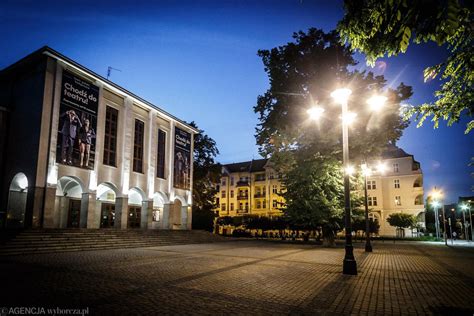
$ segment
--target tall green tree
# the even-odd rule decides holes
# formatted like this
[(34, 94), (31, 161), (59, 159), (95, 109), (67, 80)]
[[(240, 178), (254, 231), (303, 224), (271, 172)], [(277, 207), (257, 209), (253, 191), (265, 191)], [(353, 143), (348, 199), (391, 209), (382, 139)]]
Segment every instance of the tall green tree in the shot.
[[(341, 166), (342, 154), (340, 114), (342, 109), (331, 100), (330, 93), (337, 87), (348, 86), (354, 91), (349, 102), (349, 109), (359, 115), (350, 130), (350, 143), (351, 159), (356, 162), (365, 157), (376, 157), (386, 144), (398, 140), (407, 124), (400, 116), (400, 102), (409, 98), (412, 94), (411, 87), (402, 84), (395, 89), (387, 88), (384, 76), (375, 76), (370, 72), (360, 72), (353, 69), (356, 63), (348, 47), (341, 45), (337, 32), (333, 31), (328, 33), (312, 28), (305, 33), (301, 31), (293, 35), (294, 41), (270, 50), (260, 50), (258, 53), (262, 60), (271, 85), (265, 94), (259, 96), (254, 110), (259, 116), (260, 121), (256, 129), (256, 137), (260, 152), (264, 156), (270, 156), (275, 167), (282, 176), (287, 189), (284, 195), (287, 202), (285, 211), (292, 221), (310, 226), (325, 225), (326, 236), (330, 236), (336, 227), (337, 219), (341, 220), (343, 208), (343, 190)], [(367, 101), (372, 95), (383, 92), (389, 98), (383, 111), (372, 114), (367, 105)], [(315, 104), (325, 108), (324, 117), (316, 123), (309, 120), (307, 110)]]
[[(348, 86), (353, 92), (349, 101), (349, 110), (358, 114), (350, 130), (350, 141), (351, 157), (365, 155), (372, 157), (379, 153), (385, 144), (398, 140), (407, 124), (400, 118), (400, 103), (412, 96), (412, 88), (401, 83), (396, 89), (386, 88), (386, 81), (383, 76), (375, 76), (370, 72), (362, 72), (351, 70), (356, 63), (348, 47), (341, 45), (339, 35), (334, 31), (327, 33), (312, 27), (307, 33), (301, 31), (293, 35), (294, 42), (269, 50), (260, 50), (258, 53), (262, 60), (270, 82), (270, 88), (262, 95), (258, 96), (254, 110), (259, 116), (259, 123), (256, 129), (256, 139), (262, 156), (273, 156), (281, 152), (286, 153), (290, 150), (305, 148), (325, 154), (336, 154), (341, 152), (341, 128), (340, 121), (341, 109), (330, 97), (331, 91), (340, 86)], [(370, 111), (366, 101), (372, 96), (383, 92), (389, 98), (382, 111), (375, 113)], [(308, 119), (307, 109), (317, 104), (325, 108), (324, 117), (316, 124)]]
[[(425, 81), (438, 77), (440, 81), (440, 87), (435, 93), (436, 101), (432, 103), (426, 103), (415, 107), (407, 111), (407, 117), (415, 114), (421, 126), (426, 118), (431, 116), (436, 128), (441, 119), (447, 120), (449, 125), (459, 121), (462, 116), (472, 117), (474, 113), (474, 95), (473, 91), (474, 69), (474, 48), (473, 43), (474, 25), (473, 21), (474, 1), (442, 0), (420, 0), (416, 1), (398, 0), (372, 0), (356, 1), (346, 0), (344, 4), (345, 15), (338, 25), (338, 29), (343, 40), (349, 44), (352, 50), (365, 53), (368, 65), (374, 65), (375, 61), (380, 57), (396, 55), (406, 52), (410, 43), (434, 42), (448, 50), (448, 57), (442, 62), (424, 70)], [(474, 128), (474, 120), (470, 120), (466, 128), (466, 134)]]
[(291, 169), (283, 175), (283, 182), (285, 185), (285, 191), (281, 195), (285, 198), (286, 204), (282, 211), (289, 220), (292, 227), (308, 230), (313, 230), (322, 228), (324, 241), (326, 245), (334, 245), (335, 232), (340, 229), (344, 206), (344, 194), (343, 179), (339, 161), (332, 158), (300, 151), (300, 154), (295, 157), (295, 162)]
[[(220, 178), (221, 166), (215, 162), (215, 158), (219, 153), (216, 142), (201, 129), (199, 134), (195, 135), (194, 140), (194, 144), (193, 181), (193, 204), (192, 209), (193, 229), (201, 229), (212, 230), (214, 215), (213, 209), (215, 208), (215, 196), (217, 192), (217, 188), (214, 184), (219, 182)], [(190, 125), (199, 129), (195, 122), (191, 122)]]

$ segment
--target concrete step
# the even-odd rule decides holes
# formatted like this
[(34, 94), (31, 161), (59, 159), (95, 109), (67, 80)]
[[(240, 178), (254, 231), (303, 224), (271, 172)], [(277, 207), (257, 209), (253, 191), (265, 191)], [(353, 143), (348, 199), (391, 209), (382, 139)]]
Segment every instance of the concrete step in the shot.
[(102, 249), (109, 249), (139, 247), (149, 247), (165, 245), (181, 244), (205, 243), (225, 240), (221, 236), (217, 236), (206, 232), (198, 231), (179, 231), (131, 229), (127, 230), (107, 229), (97, 229), (93, 230), (81, 229), (40, 229), (36, 230), (26, 230), (19, 233), (2, 245), (0, 245), (0, 256), (4, 256), (21, 254), (44, 253), (71, 251), (80, 251)]

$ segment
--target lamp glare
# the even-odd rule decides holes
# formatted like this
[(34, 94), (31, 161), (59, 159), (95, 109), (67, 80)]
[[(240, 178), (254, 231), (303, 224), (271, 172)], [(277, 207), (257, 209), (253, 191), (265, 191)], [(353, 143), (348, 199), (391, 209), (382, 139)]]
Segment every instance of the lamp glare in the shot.
[(387, 97), (378, 95), (374, 95), (376, 96), (372, 96), (367, 102), (372, 110), (375, 111), (377, 111), (381, 109), (384, 105), (387, 99)]
[(338, 103), (340, 104), (347, 103), (348, 99), (352, 92), (350, 89), (346, 88), (340, 88), (342, 89), (338, 89), (334, 90), (331, 94), (331, 97)]
[(309, 109), (308, 108), (307, 112), (311, 120), (317, 120), (321, 117), (325, 110), (323, 108), (319, 107), (313, 107)]

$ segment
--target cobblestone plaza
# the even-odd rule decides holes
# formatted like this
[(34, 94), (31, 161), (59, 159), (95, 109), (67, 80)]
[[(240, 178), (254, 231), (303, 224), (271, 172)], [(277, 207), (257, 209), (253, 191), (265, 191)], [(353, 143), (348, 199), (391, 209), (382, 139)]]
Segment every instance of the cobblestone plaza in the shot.
[(13, 256), (0, 258), (0, 277), (2, 285), (1, 307), (38, 307), (87, 308), (90, 314), (305, 314), (370, 314), (431, 314), (472, 315), (474, 311), (474, 247), (449, 247), (427, 243), (391, 242), (374, 242), (374, 253), (364, 254), (363, 244), (356, 244), (355, 253), (359, 269), (359, 276), (345, 276), (341, 273), (344, 251), (342, 247), (328, 249), (319, 246), (258, 241), (230, 241), (217, 243), (64, 253)]

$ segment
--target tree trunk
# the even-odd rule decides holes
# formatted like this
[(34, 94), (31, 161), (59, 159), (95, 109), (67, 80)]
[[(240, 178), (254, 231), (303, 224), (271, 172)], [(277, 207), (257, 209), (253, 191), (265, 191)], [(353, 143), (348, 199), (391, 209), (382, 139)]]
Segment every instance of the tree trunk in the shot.
[(323, 247), (336, 247), (334, 232), (331, 230), (324, 230), (323, 228)]

